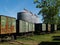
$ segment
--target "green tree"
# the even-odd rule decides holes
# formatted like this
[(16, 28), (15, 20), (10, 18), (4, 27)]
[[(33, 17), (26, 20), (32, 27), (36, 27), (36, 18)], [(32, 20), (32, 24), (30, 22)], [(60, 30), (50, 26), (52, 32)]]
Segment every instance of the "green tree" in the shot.
[(36, 8), (41, 8), (41, 9), (38, 14), (40, 15), (40, 13), (42, 13), (43, 19), (44, 20), (43, 23), (44, 23), (57, 24), (58, 22), (58, 17), (60, 5), (60, 0), (43, 0), (37, 1), (39, 0), (34, 0), (34, 3), (37, 4)]

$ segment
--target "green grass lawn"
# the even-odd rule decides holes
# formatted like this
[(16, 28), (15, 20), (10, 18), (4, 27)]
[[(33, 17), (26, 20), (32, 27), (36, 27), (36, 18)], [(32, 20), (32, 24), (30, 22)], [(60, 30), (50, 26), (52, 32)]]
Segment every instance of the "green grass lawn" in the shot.
[[(16, 40), (17, 41), (25, 43), (22, 45), (36, 45), (34, 44), (38, 45), (36, 44), (39, 43), (43, 41), (48, 41), (49, 42), (53, 41), (54, 43), (54, 41), (59, 42), (60, 42), (60, 41), (56, 40), (52, 40), (54, 39), (51, 37), (56, 36), (60, 36), (60, 31), (55, 32), (57, 33), (52, 33), (48, 34), (40, 35), (28, 36), (23, 38), (21, 37)], [(16, 44), (3, 43), (4, 44), (1, 43), (0, 45), (18, 45)], [(21, 44), (20, 43), (20, 45), (21, 45)]]

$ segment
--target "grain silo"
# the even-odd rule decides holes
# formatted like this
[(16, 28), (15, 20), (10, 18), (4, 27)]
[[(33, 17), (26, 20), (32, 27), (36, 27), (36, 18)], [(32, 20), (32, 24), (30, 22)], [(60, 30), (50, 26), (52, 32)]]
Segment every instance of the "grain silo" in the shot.
[(39, 20), (38, 16), (29, 11), (25, 9), (25, 11), (21, 12), (20, 11), (17, 15), (17, 19), (20, 20), (21, 20), (33, 23), (38, 23), (39, 21)]
[(40, 23), (40, 21), (38, 20), (40, 20), (38, 16), (36, 14), (34, 15), (35, 17), (35, 21), (34, 19), (35, 23)]
[(19, 12), (17, 18), (19, 20), (28, 21), (26, 22), (31, 22), (31, 14), (30, 14), (26, 12)]

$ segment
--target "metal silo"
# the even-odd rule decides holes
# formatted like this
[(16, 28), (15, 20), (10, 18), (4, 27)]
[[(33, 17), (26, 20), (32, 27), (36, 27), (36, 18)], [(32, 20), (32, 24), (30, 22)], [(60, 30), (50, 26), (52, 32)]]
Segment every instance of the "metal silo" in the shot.
[(36, 14), (36, 19), (35, 23), (40, 23), (40, 21), (38, 20), (40, 20), (38, 16)]
[(26, 21), (32, 23), (41, 23), (39, 21), (39, 17), (35, 14), (32, 13), (32, 12), (25, 9), (23, 11), (18, 13), (17, 15), (17, 19), (20, 20)]
[(36, 18), (34, 14), (32, 17), (32, 22), (35, 23), (35, 18)]
[(40, 20), (38, 16), (37, 18), (37, 22), (35, 23), (40, 23)]
[(19, 20), (28, 21), (26, 22), (31, 22), (31, 24), (33, 19), (32, 15), (34, 15), (30, 12), (19, 12), (17, 15), (17, 19)]
[(30, 20), (31, 15), (29, 13), (23, 12), (19, 12), (17, 16), (17, 19), (20, 20), (31, 22), (31, 18)]

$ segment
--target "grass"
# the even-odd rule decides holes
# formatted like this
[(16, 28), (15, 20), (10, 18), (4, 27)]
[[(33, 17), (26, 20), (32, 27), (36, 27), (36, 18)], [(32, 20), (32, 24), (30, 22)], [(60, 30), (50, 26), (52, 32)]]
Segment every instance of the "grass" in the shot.
[[(15, 41), (19, 41), (24, 43), (24, 45), (31, 45), (39, 43), (43, 41), (46, 41), (51, 42), (51, 41), (55, 42), (52, 37), (55, 36), (60, 36), (60, 31), (58, 31), (55, 33), (46, 34), (42, 35), (38, 35), (30, 36), (22, 38), (22, 37), (19, 38)], [(3, 43), (0, 44), (1, 45), (17, 45), (15, 44)], [(56, 42), (60, 42), (60, 41), (56, 41)]]
[(0, 44), (1, 45), (29, 45), (27, 44), (12, 44), (5, 42), (1, 43)]
[(22, 38), (21, 40), (21, 38), (16, 40), (24, 42), (33, 41), (34, 41), (39, 43), (43, 41), (45, 41), (52, 42), (50, 41), (56, 42), (60, 42), (60, 41), (55, 40), (57, 41), (53, 40), (53, 38), (51, 37), (56, 36), (60, 36), (60, 31), (55, 32), (57, 33), (53, 33), (41, 35), (35, 35), (31, 37)]

